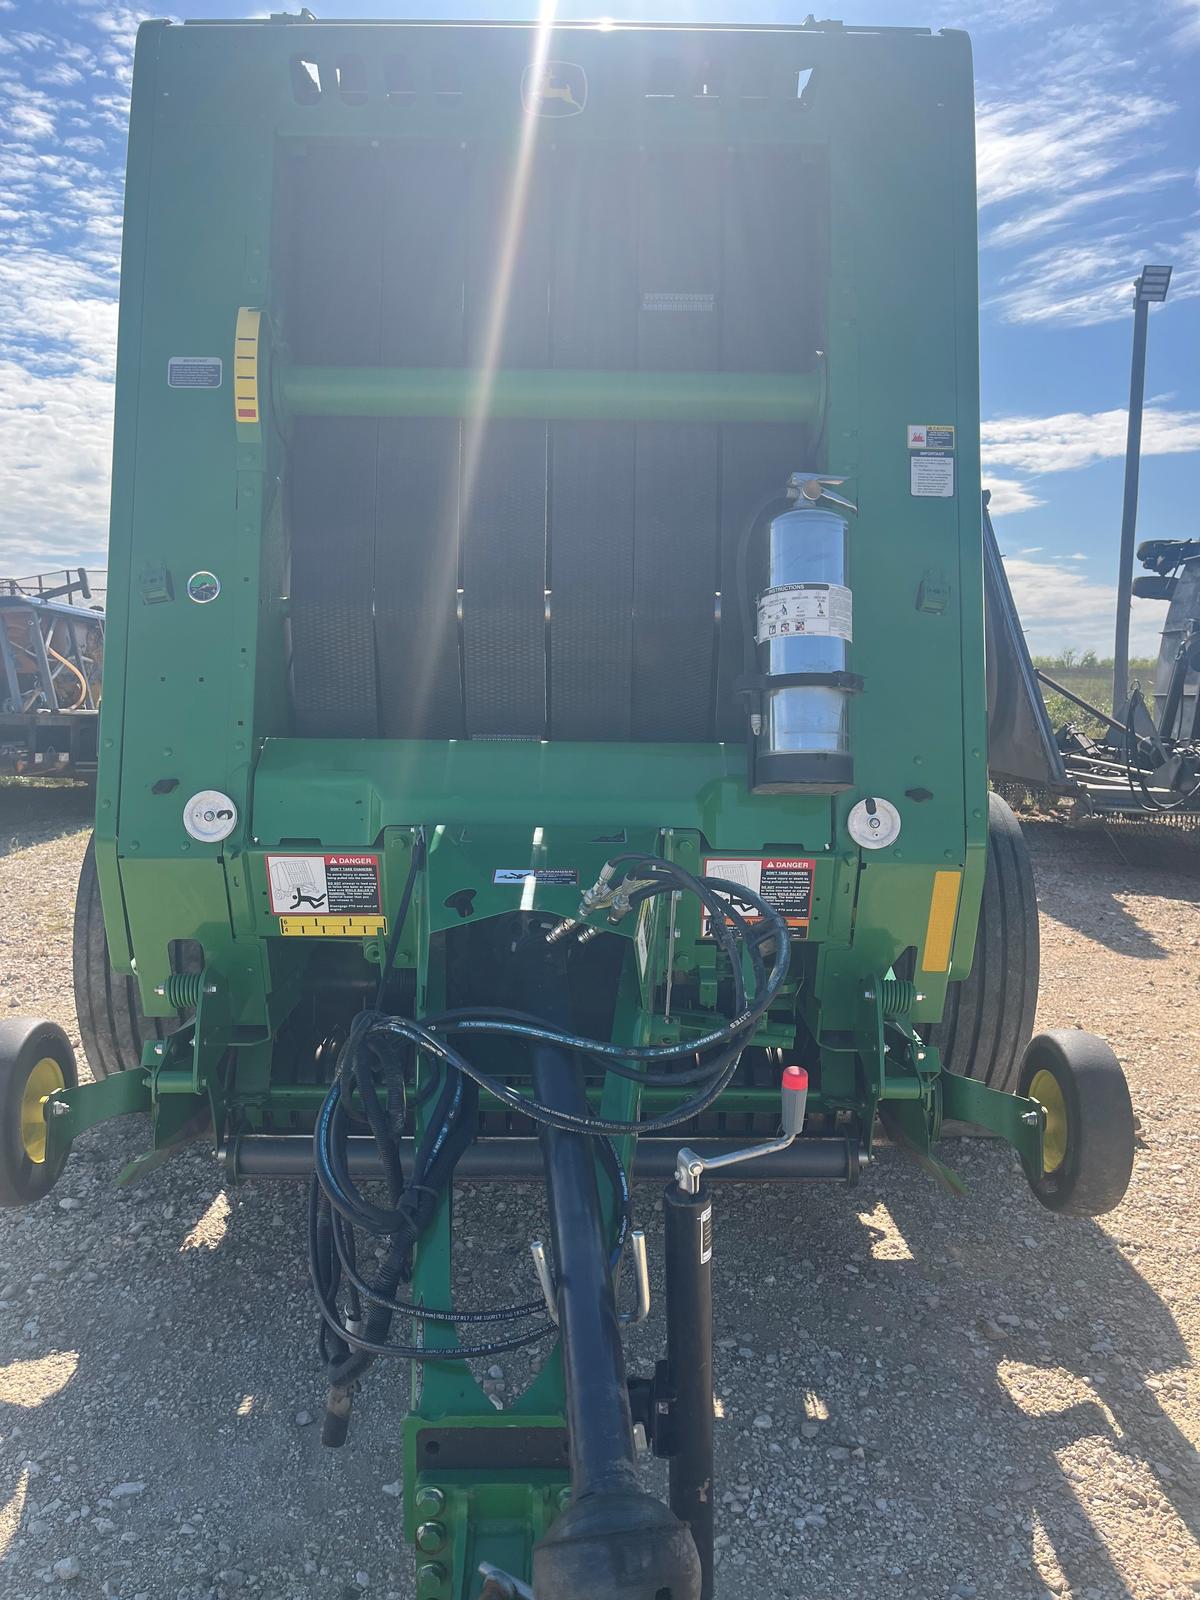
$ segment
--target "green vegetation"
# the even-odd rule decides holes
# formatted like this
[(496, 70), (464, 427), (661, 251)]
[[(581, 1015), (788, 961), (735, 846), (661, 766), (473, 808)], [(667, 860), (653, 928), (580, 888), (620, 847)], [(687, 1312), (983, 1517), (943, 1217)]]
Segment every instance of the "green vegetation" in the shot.
[[(1104, 711), (1112, 709), (1112, 658), (1098, 658), (1094, 651), (1078, 652), (1069, 648), (1056, 656), (1042, 655), (1033, 657), (1034, 666), (1043, 670), (1065, 687)], [(1052, 725), (1057, 728), (1066, 722), (1074, 722), (1087, 733), (1098, 733), (1104, 725), (1086, 714), (1063, 696), (1056, 693), (1043, 684), (1042, 691)], [(1130, 661), (1131, 679), (1140, 681), (1148, 692), (1152, 687), (1156, 663), (1149, 657)]]

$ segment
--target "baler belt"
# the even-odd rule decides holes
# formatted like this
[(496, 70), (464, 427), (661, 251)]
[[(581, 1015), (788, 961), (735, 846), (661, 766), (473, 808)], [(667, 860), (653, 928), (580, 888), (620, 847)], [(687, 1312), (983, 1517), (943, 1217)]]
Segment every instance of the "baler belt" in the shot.
[(291, 674), (295, 727), (300, 736), (323, 738), (376, 736), (378, 706), (371, 599), (374, 581), (375, 479), (379, 423), (354, 419), (305, 420), (297, 425), (291, 468), (290, 515), (292, 534)]
[(630, 425), (595, 423), (559, 423), (552, 434), (549, 684), (551, 736), (566, 739), (627, 741), (631, 735), (632, 628), (635, 429)]
[(547, 426), (537, 422), (501, 422), (488, 425), (479, 443), (473, 471), (472, 428), (466, 429), (463, 525), (463, 649), (467, 733), (473, 737), (541, 739), (546, 727), (545, 641), (545, 563)]

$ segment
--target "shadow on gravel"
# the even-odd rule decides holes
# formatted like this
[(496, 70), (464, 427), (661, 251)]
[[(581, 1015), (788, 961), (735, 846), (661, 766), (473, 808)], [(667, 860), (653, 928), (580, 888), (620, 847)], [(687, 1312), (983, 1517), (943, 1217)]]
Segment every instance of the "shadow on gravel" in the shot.
[[(1120, 897), (1140, 893), (1191, 904), (1200, 896), (1200, 883), (1169, 866), (1173, 854), (1167, 844), (1154, 845), (1154, 865), (1138, 865), (1120, 856), (1105, 832), (1022, 818), (1021, 825), (1031, 850), (1039, 908), (1045, 915), (1119, 954), (1142, 959), (1161, 960), (1175, 954), (1143, 929)], [(1183, 843), (1178, 854), (1178, 860), (1200, 855), (1191, 843)]]
[[(1055, 1563), (1063, 1594), (1117, 1600), (1131, 1591), (1121, 1564), (1121, 1528), (1161, 1501), (1200, 1536), (1192, 1452), (1153, 1387), (1188, 1356), (1172, 1315), (1097, 1223), (1052, 1218), (1029, 1197), (1015, 1163), (988, 1143), (962, 1140), (942, 1151), (971, 1188), (963, 1201), (945, 1194), (895, 1152), (880, 1150), (857, 1189), (747, 1185), (716, 1190), (717, 1392), (726, 1398), (717, 1438), (721, 1495), (745, 1481), (762, 1495), (755, 1525), (721, 1501), (720, 1530), (736, 1538), (718, 1576), (721, 1600), (938, 1600), (1040, 1595)], [(381, 1592), (407, 1596), (411, 1559), (397, 1523), (397, 1421), (406, 1403), (407, 1367), (384, 1362), (367, 1378), (345, 1451), (322, 1450), (318, 1439), (323, 1387), (313, 1348), (314, 1314), (304, 1261), (304, 1186), (263, 1184), (225, 1191), (207, 1155), (189, 1151), (129, 1192), (110, 1187), (120, 1164), (144, 1144), (144, 1128), (134, 1123), (81, 1140), (59, 1190), (79, 1207), (64, 1213), (50, 1200), (0, 1230), (5, 1270), (30, 1297), (12, 1308), (7, 1352), (24, 1370), (0, 1401), (0, 1594), (34, 1596), (54, 1560), (79, 1551), (91, 1593), (226, 1596), (211, 1575), (221, 1566), (255, 1573), (256, 1594), (337, 1600), (361, 1564)], [(529, 1288), (527, 1244), (537, 1192), (480, 1185), (464, 1208), (464, 1303)], [(656, 1319), (629, 1339), (630, 1370), (645, 1372), (662, 1349), (661, 1222), (655, 1186), (638, 1184), (635, 1208), (650, 1237)], [(826, 1408), (817, 1437), (802, 1433), (808, 1396)], [(510, 1395), (523, 1387), (523, 1358), (503, 1362)], [(85, 1498), (102, 1528), (64, 1522)], [(1093, 1488), (1089, 1516), (1071, 1474)], [(774, 1412), (773, 1432), (759, 1432), (756, 1412)], [(797, 1509), (816, 1520), (794, 1532)], [(29, 1286), (32, 1266), (50, 1281)], [(1095, 1519), (1100, 1484), (1106, 1521)]]
[[(1041, 1526), (1070, 1593), (1126, 1596), (1129, 1576), (1114, 1561), (1122, 1519), (1134, 1520), (1157, 1501), (1165, 1502), (1196, 1541), (1200, 1541), (1200, 1474), (1193, 1445), (1162, 1406), (1160, 1374), (1190, 1362), (1190, 1353), (1170, 1310), (1095, 1221), (1053, 1217), (1030, 1202), (988, 1215), (986, 1233), (965, 1232), (946, 1279), (964, 1278), (969, 1302), (981, 1289), (987, 1306), (967, 1349), (938, 1351), (938, 1390), (929, 1400), (948, 1409), (956, 1394), (987, 1384), (989, 1408), (1002, 1421), (987, 1432), (988, 1471), (977, 1486), (981, 1516), (991, 1517), (998, 1494), (1015, 1492), (1019, 1509)], [(875, 1265), (902, 1280), (917, 1275), (926, 1240), (940, 1250), (945, 1237), (931, 1232), (930, 1205), (949, 1206), (950, 1198), (916, 1194), (905, 1184), (888, 1191), (887, 1208), (917, 1260)], [(1106, 1476), (1115, 1481), (1118, 1507), (1105, 1506), (1104, 1524), (1088, 1514), (1072, 1486), (1072, 1473), (1095, 1479), (1097, 1455), (1108, 1456)], [(1046, 1405), (1047, 1388), (1062, 1396), (1062, 1405)], [(954, 1146), (942, 1146), (947, 1159), (954, 1163)], [(1163, 1551), (1164, 1578), (1173, 1558)], [(1012, 1186), (1022, 1183), (1014, 1168)]]
[(92, 825), (95, 807), (95, 790), (90, 784), (67, 780), (59, 781), (0, 777), (0, 858), (17, 850), (72, 834)]

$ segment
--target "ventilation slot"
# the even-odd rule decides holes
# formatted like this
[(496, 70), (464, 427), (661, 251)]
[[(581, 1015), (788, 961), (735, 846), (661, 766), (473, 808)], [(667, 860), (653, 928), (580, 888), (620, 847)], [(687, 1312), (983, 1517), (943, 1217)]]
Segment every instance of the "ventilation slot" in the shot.
[(408, 57), (403, 55), (390, 58), (384, 64), (384, 83), (387, 100), (391, 104), (405, 106), (412, 105), (416, 98), (415, 81), (411, 63)]
[(365, 65), (363, 59), (357, 56), (340, 57), (335, 65), (335, 75), (342, 102), (349, 105), (361, 105), (367, 102), (367, 81)]
[(313, 104), (320, 100), (322, 93), (322, 80), (320, 67), (316, 62), (297, 55), (292, 57), (290, 64), (293, 95), (296, 101), (301, 104)]
[(699, 74), (694, 89), (694, 97), (698, 103), (713, 106), (720, 104), (720, 91), (716, 69), (713, 63), (705, 62)]
[(445, 56), (435, 63), (433, 79), (435, 103), (444, 110), (456, 110), (461, 106), (463, 99), (463, 81), (460, 66), (456, 58)]
[(666, 55), (660, 55), (653, 61), (645, 90), (645, 98), (651, 100), (676, 99), (680, 85), (678, 61), (674, 58)]

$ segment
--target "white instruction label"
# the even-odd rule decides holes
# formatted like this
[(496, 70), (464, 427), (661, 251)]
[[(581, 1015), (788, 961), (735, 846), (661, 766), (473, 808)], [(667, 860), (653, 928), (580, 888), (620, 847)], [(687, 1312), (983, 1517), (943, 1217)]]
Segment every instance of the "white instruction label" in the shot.
[(222, 386), (223, 365), (221, 357), (203, 357), (173, 356), (168, 361), (168, 385), (175, 388), (202, 389), (216, 389)]
[(776, 639), (797, 636), (834, 636), (849, 642), (852, 638), (852, 593), (848, 587), (830, 584), (793, 584), (774, 587), (764, 592), (758, 600), (757, 642), (762, 644)]
[(955, 456), (949, 451), (914, 451), (910, 457), (910, 494), (916, 497), (951, 498), (954, 494)]

